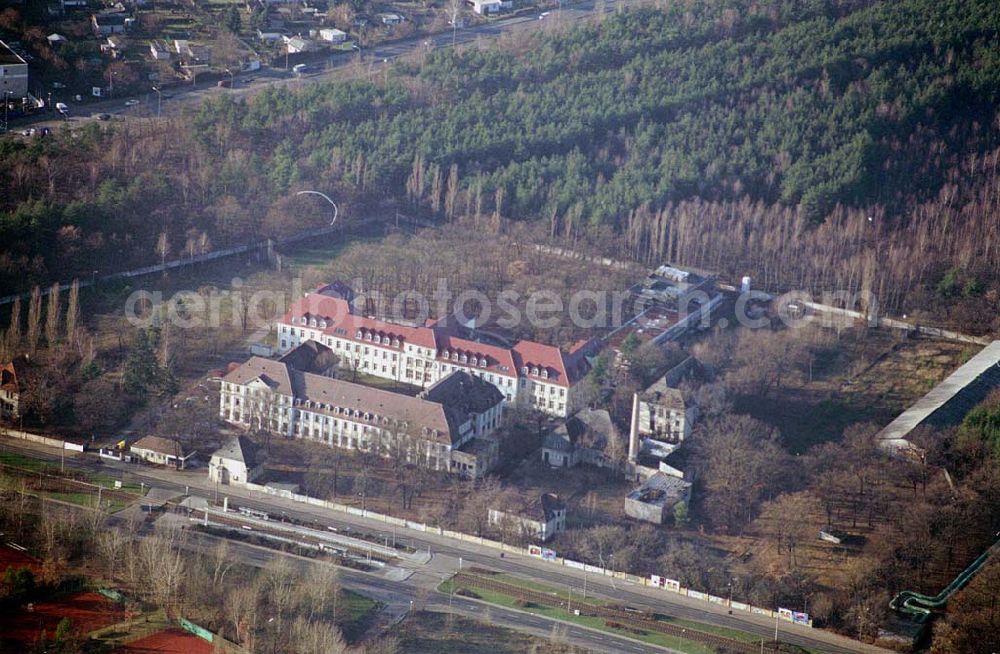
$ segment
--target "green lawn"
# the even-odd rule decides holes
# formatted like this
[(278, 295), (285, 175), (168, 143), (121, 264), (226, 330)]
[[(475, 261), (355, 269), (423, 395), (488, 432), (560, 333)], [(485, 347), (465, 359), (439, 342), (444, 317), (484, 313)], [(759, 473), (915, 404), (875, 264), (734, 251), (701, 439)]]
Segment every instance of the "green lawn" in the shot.
[[(659, 633), (628, 629), (621, 629), (609, 627), (603, 618), (592, 616), (578, 616), (562, 608), (531, 603), (525, 605), (519, 604), (518, 600), (507, 595), (477, 588), (472, 590), (479, 599), (494, 604), (518, 610), (527, 611), (541, 616), (573, 623), (617, 635), (633, 638), (637, 640), (691, 654), (711, 654), (715, 651), (710, 647), (697, 642)], [(438, 587), (439, 592), (450, 593), (452, 589), (452, 580), (448, 579)], [(534, 584), (535, 590), (540, 585)]]
[(356, 235), (348, 237), (342, 234), (335, 234), (324, 238), (323, 242), (308, 246), (298, 247), (294, 245), (289, 247), (289, 252), (284, 258), (289, 267), (296, 270), (300, 270), (311, 267), (323, 267), (329, 265), (348, 245), (362, 247), (367, 242), (381, 242), (381, 237), (375, 237)]
[(749, 633), (734, 629), (682, 619), (667, 616), (657, 615), (657, 619), (664, 622), (685, 628), (689, 628), (708, 633), (714, 634), (735, 640), (760, 643), (761, 638)]
[(359, 371), (343, 370), (338, 373), (340, 378), (370, 387), (379, 388), (411, 396), (415, 396), (423, 390), (421, 387), (403, 382), (382, 378)]
[(338, 615), (337, 624), (342, 630), (347, 641), (353, 642), (363, 635), (369, 621), (373, 619), (382, 606), (380, 603), (368, 597), (349, 590), (342, 590), (340, 596), (338, 604)]
[(14, 452), (2, 451), (0, 454), (0, 464), (12, 467), (35, 472), (41, 471), (46, 472), (58, 471), (58, 467), (44, 461)]
[(554, 642), (552, 638), (535, 636), (491, 624), (487, 621), (479, 621), (456, 615), (424, 611), (408, 613), (406, 617), (393, 631), (393, 635), (400, 639), (400, 651), (406, 654), (468, 654), (472, 652), (487, 652), (491, 654), (525, 654), (543, 652), (547, 654), (578, 654), (581, 650), (566, 643)]
[[(115, 489), (115, 482), (122, 480), (107, 473), (94, 473), (86, 475), (89, 482), (107, 489)], [(149, 488), (133, 481), (124, 481), (120, 489), (131, 493), (144, 495), (148, 492)]]

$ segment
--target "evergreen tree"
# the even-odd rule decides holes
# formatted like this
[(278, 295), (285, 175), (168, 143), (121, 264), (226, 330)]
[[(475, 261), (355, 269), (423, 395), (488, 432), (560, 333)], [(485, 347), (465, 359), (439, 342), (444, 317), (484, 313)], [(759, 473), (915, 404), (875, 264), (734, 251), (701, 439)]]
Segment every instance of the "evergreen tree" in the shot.
[(123, 378), (123, 386), (127, 393), (141, 400), (146, 398), (150, 389), (159, 386), (161, 370), (157, 360), (156, 344), (158, 340), (154, 330), (139, 330), (130, 348), (124, 365)]

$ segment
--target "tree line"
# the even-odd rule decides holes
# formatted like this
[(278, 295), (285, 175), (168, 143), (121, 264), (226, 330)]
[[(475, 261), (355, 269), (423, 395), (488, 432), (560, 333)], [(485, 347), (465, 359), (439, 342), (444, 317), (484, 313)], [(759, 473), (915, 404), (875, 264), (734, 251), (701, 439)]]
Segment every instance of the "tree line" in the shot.
[(494, 47), (439, 51), (376, 78), (314, 85), (295, 91), (269, 88), (244, 101), (221, 95), (184, 120), (77, 130), (72, 137), (1, 143), (0, 287), (13, 289), (59, 276), (105, 268), (110, 251), (125, 265), (300, 229), (322, 219), (315, 205), (290, 197), (295, 189), (316, 188), (335, 194), (354, 213), (382, 213), (388, 207), (419, 211), (444, 220), (470, 216), (537, 224), (541, 235), (643, 260), (668, 259), (758, 275), (773, 287), (864, 288), (883, 292), (887, 307), (901, 311), (916, 305), (954, 267), (978, 279), (970, 310), (943, 317), (989, 330), (975, 319), (996, 279), (996, 195), (989, 192), (996, 156), (997, 16), (987, 0), (944, 0), (736, 3), (702, 0), (620, 13), (579, 29), (519, 37)]

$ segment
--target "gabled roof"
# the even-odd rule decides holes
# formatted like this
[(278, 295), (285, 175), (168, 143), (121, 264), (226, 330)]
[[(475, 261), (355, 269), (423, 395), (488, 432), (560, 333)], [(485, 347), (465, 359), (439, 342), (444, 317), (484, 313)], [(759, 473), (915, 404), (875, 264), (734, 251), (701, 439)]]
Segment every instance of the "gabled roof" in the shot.
[(543, 438), (543, 447), (550, 450), (571, 451), (577, 448), (584, 448), (599, 451), (604, 451), (610, 440), (618, 438), (618, 433), (611, 419), (609, 412), (604, 410), (583, 409), (550, 432)]
[[(441, 361), (448, 361), (453, 364), (467, 366), (510, 377), (517, 377), (518, 369), (511, 350), (502, 347), (461, 338), (447, 333), (438, 333), (438, 345), (437, 358)], [(466, 362), (461, 361), (461, 355), (466, 355)], [(471, 364), (473, 357), (477, 362), (476, 366)], [(485, 358), (486, 366), (480, 365)], [(459, 357), (456, 361), (453, 357)]]
[(290, 396), (294, 394), (288, 367), (282, 362), (254, 356), (245, 363), (231, 370), (223, 377), (222, 381), (242, 385), (246, 385), (258, 379), (277, 393)]
[(173, 456), (180, 458), (186, 458), (183, 449), (178, 441), (171, 439), (151, 435), (142, 438), (131, 445), (132, 450), (139, 449), (151, 451), (166, 455)]
[(577, 349), (573, 355), (567, 354), (555, 346), (547, 345), (531, 341), (520, 341), (513, 346), (512, 351), (515, 363), (520, 374), (524, 374), (524, 368), (528, 369), (527, 376), (538, 381), (568, 387), (585, 376), (589, 368), (582, 349)]
[(254, 468), (260, 463), (259, 456), (259, 448), (255, 443), (245, 436), (240, 435), (231, 438), (218, 450), (213, 453), (213, 457), (218, 457), (228, 460), (241, 462), (245, 464), (248, 469)]
[[(596, 349), (597, 341), (577, 341), (568, 353), (558, 347), (530, 341), (520, 341), (508, 348), (462, 337), (432, 320), (421, 326), (401, 324), (353, 314), (348, 299), (350, 289), (340, 283), (334, 283), (296, 300), (282, 318), (282, 323), (297, 328), (307, 327), (318, 330), (324, 334), (361, 343), (370, 343), (402, 350), (407, 343), (434, 350), (438, 359), (445, 362), (452, 353), (466, 354), (467, 362), (455, 362), (466, 366), (474, 355), (478, 365), (472, 367), (485, 369), (492, 373), (511, 377), (525, 375), (540, 382), (568, 387), (583, 378), (590, 368), (587, 358)], [(484, 355), (488, 364), (484, 367), (478, 363)], [(307, 324), (302, 324), (303, 317)]]
[(0, 365), (0, 389), (13, 393), (18, 393), (24, 385), (28, 364), (24, 358), (17, 358)]
[[(333, 297), (320, 293), (311, 293), (295, 301), (283, 317), (282, 322), (295, 327), (306, 327), (300, 321), (305, 316), (311, 328), (320, 330), (325, 334), (364, 343), (367, 336), (378, 336), (381, 342), (387, 336), (391, 344), (394, 339), (400, 343), (400, 350), (406, 343), (436, 350), (437, 344), (434, 331), (427, 327), (419, 327), (388, 322), (363, 316), (352, 314), (349, 303), (341, 297)], [(312, 327), (311, 318), (317, 318), (317, 326)], [(325, 321), (327, 327), (321, 327), (321, 321)]]
[(502, 394), (490, 384), (465, 373), (457, 373), (439, 382), (440, 388), (429, 396), (413, 397), (325, 376), (295, 370), (283, 362), (252, 356), (246, 363), (230, 371), (222, 381), (240, 385), (264, 384), (276, 393), (293, 399), (299, 409), (383, 428), (396, 428), (417, 438), (451, 444), (459, 437), (459, 427), (467, 421), (471, 412), (480, 412), (492, 400), (496, 400), (492, 406), (504, 400)]
[(483, 413), (502, 403), (505, 398), (504, 394), (493, 384), (463, 371), (455, 371), (437, 382), (418, 396), (423, 399), (440, 404), (444, 407), (450, 424), (453, 430), (457, 430), (459, 426), (468, 420), (469, 416)]
[(309, 340), (302, 343), (279, 358), (279, 361), (296, 370), (318, 374), (321, 374), (334, 365), (336, 359), (332, 349), (314, 340)]
[(679, 387), (683, 380), (697, 375), (701, 370), (699, 362), (693, 357), (689, 356), (676, 366), (672, 368), (645, 390), (640, 393), (640, 399), (645, 402), (680, 411), (685, 410), (687, 403), (683, 394)]

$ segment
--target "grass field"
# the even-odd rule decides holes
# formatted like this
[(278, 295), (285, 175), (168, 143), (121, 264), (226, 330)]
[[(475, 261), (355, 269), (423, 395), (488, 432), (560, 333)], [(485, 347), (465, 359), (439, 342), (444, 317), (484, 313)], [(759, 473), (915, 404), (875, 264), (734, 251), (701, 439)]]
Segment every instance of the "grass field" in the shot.
[[(490, 603), (518, 610), (526, 610), (541, 616), (573, 623), (621, 636), (625, 636), (652, 644), (673, 649), (690, 654), (710, 654), (716, 650), (704, 644), (669, 635), (632, 629), (609, 627), (604, 619), (599, 617), (577, 615), (561, 607), (532, 603), (526, 604), (511, 596), (496, 592), (475, 588), (465, 596), (477, 598)], [(556, 592), (556, 589), (534, 582), (527, 582), (519, 578), (503, 575), (495, 578), (510, 583), (516, 583), (530, 589), (542, 592)], [(439, 592), (450, 593), (454, 590), (453, 581), (448, 579), (438, 587)], [(568, 591), (559, 593), (553, 599), (553, 604), (568, 598)], [(700, 631), (709, 631), (696, 622)], [(606, 603), (602, 600), (595, 602), (591, 597), (587, 602)], [(746, 640), (754, 640), (751, 635), (745, 634)]]
[(486, 621), (479, 621), (457, 616), (425, 611), (408, 614), (394, 631), (400, 640), (400, 651), (409, 654), (478, 654), (482, 652), (493, 654), (526, 654), (540, 652), (548, 654), (580, 654), (581, 650), (558, 642), (558, 638), (543, 639), (494, 625)]
[(380, 609), (382, 605), (378, 602), (366, 596), (344, 589), (341, 593), (338, 605), (338, 616), (337, 623), (343, 632), (345, 637), (349, 642), (353, 642), (362, 636), (368, 625)]
[(780, 390), (765, 397), (736, 396), (736, 408), (778, 428), (784, 445), (791, 453), (801, 453), (822, 442), (839, 440), (844, 430), (852, 424), (868, 422), (884, 426), (958, 367), (977, 348), (952, 342), (918, 338), (902, 340), (893, 332), (886, 330), (846, 330), (834, 341), (817, 352), (809, 374), (799, 379), (791, 379)]

